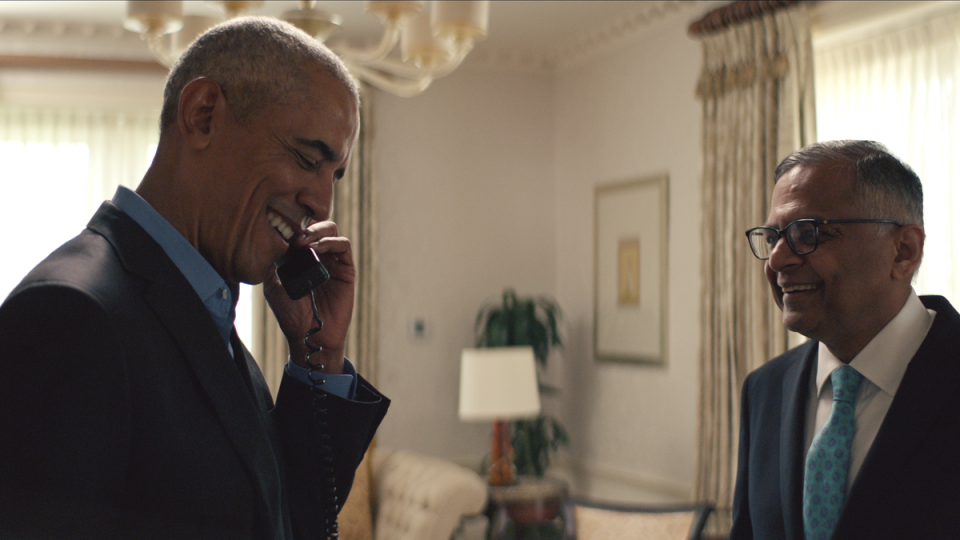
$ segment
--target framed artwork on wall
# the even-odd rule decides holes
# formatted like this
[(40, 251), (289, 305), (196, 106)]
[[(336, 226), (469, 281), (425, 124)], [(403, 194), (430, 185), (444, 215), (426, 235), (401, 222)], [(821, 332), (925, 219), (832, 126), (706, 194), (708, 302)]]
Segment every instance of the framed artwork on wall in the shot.
[(602, 185), (595, 188), (594, 321), (594, 357), (600, 360), (664, 365), (666, 360), (668, 211), (668, 174), (663, 174), (624, 182)]

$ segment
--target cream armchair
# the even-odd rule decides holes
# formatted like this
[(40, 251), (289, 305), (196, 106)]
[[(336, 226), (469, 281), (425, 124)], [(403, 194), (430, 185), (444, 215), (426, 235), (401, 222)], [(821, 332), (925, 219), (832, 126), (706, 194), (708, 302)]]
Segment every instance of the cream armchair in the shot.
[(463, 518), (481, 513), (485, 507), (487, 498), (486, 483), (477, 473), (449, 461), (404, 450), (375, 447), (368, 455), (358, 472), (351, 494), (340, 516), (341, 536), (344, 540), (374, 539), (379, 540), (449, 540)]
[(375, 449), (373, 463), (375, 490), (376, 494), (374, 528), (376, 540), (449, 540), (463, 517), (479, 514), (485, 508), (487, 496), (486, 483), (478, 474), (457, 464), (437, 458), (402, 450)]

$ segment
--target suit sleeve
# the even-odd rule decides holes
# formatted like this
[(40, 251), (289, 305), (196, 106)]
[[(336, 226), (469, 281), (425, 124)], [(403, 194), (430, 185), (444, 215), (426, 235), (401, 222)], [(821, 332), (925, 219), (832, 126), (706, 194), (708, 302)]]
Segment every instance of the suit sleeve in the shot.
[(17, 291), (0, 308), (0, 434), (0, 537), (87, 538), (109, 538), (117, 525), (112, 511), (123, 490), (131, 420), (128, 399), (129, 388), (115, 332), (104, 309), (89, 296), (69, 287), (42, 285)]
[(740, 431), (739, 438), (738, 463), (733, 506), (733, 523), (729, 538), (731, 540), (753, 540), (752, 522), (750, 514), (748, 491), (749, 478), (748, 459), (750, 449), (749, 394), (750, 378), (749, 376), (743, 386), (741, 397)]
[(332, 447), (331, 457), (338, 505), (341, 509), (350, 491), (357, 468), (389, 406), (389, 400), (358, 375), (359, 380), (355, 400), (349, 400), (331, 394), (315, 395), (311, 388), (285, 374), (277, 398), (273, 413), (280, 438), (285, 465), (290, 513), (295, 538), (317, 538), (322, 536), (324, 499), (324, 486), (330, 481), (323, 469), (325, 457), (322, 447), (328, 444)]

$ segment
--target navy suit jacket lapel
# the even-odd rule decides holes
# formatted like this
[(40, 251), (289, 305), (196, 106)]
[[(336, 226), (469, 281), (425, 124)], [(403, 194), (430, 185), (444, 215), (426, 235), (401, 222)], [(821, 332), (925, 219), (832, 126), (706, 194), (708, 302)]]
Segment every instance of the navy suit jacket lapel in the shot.
[[(105, 202), (91, 220), (87, 227), (103, 236), (114, 246), (127, 269), (149, 281), (143, 297), (178, 344), (186, 362), (196, 375), (204, 392), (208, 395), (225, 431), (245, 464), (261, 498), (263, 516), (269, 530), (279, 531), (280, 492), (278, 463), (270, 437), (266, 411), (261, 411), (202, 303), (186, 279), (157, 243), (133, 220), (109, 202)], [(245, 353), (242, 348), (237, 354)]]
[(858, 474), (851, 487), (836, 530), (837, 537), (844, 537), (844, 531), (862, 520), (869, 519), (877, 497), (883, 497), (898, 474), (898, 470), (924, 445), (924, 436), (945, 418), (954, 419), (955, 412), (940, 413), (960, 389), (944, 383), (960, 379), (960, 365), (956, 361), (956, 344), (957, 330), (960, 326), (960, 315), (941, 297), (920, 297), (926, 307), (935, 310), (937, 314), (925, 340), (909, 364), (896, 395)]
[(809, 398), (809, 387), (818, 344), (811, 341), (796, 350), (796, 360), (787, 371), (783, 381), (780, 433), (780, 447), (781, 451), (780, 466), (781, 496), (785, 531), (787, 540), (802, 540), (804, 536), (802, 514), (802, 498), (804, 465), (807, 450), (805, 439), (806, 417)]

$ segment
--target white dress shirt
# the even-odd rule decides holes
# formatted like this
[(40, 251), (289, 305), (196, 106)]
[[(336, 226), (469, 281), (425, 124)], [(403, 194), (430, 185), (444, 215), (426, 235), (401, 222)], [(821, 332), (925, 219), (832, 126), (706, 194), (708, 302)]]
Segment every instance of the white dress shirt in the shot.
[[(937, 312), (926, 309), (913, 290), (900, 312), (851, 360), (850, 365), (864, 376), (855, 404), (855, 430), (848, 480), (848, 489), (856, 476), (872, 444), (889, 409), (909, 363), (925, 338)], [(833, 392), (830, 374), (843, 363), (820, 342), (816, 369), (810, 387), (811, 397), (807, 410), (806, 449), (811, 445), (815, 432), (830, 418), (833, 402)]]

